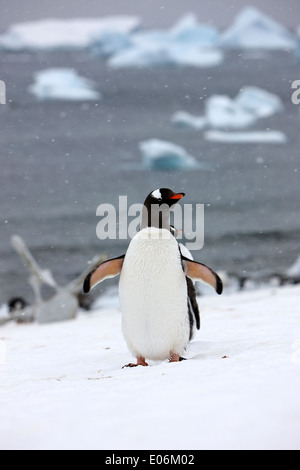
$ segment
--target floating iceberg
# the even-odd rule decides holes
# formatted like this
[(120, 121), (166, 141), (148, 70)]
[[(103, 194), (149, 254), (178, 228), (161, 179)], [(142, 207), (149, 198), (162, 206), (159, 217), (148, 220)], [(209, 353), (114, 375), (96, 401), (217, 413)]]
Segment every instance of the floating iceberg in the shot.
[(260, 88), (251, 86), (246, 86), (241, 89), (235, 100), (236, 103), (244, 109), (248, 111), (253, 113), (257, 118), (265, 118), (283, 110), (283, 105), (281, 100), (278, 96)]
[(261, 131), (239, 132), (229, 132), (214, 130), (206, 131), (204, 135), (205, 140), (216, 142), (227, 143), (257, 143), (284, 144), (287, 140), (285, 134), (279, 131)]
[(153, 30), (140, 32), (131, 35), (131, 46), (116, 53), (109, 61), (109, 66), (114, 68), (129, 67), (143, 67), (165, 65), (207, 67), (219, 65), (223, 59), (223, 53), (217, 49), (219, 38), (219, 33), (215, 28), (208, 26), (199, 24), (195, 15), (189, 14), (180, 19), (170, 30), (162, 31)]
[(200, 24), (198, 22), (197, 16), (192, 13), (188, 13), (183, 16), (171, 29), (169, 32), (170, 37), (172, 37), (176, 41), (181, 43), (197, 45), (199, 47), (217, 47), (219, 40), (219, 32), (213, 27), (208, 25)]
[(133, 47), (120, 52), (115, 55), (108, 61), (108, 65), (112, 68), (140, 67), (163, 66), (180, 66), (203, 67), (210, 67), (218, 65), (222, 62), (223, 58), (222, 52), (216, 49), (200, 49), (196, 47), (187, 48), (183, 45), (169, 44), (160, 44), (159, 46), (151, 43), (147, 44), (143, 43), (137, 47)]
[(59, 100), (82, 101), (98, 100), (101, 98), (101, 94), (94, 89), (95, 84), (91, 80), (79, 76), (73, 69), (63, 68), (50, 68), (37, 72), (35, 75), (35, 82), (28, 89), (28, 91), (36, 96), (40, 100)]
[(130, 34), (122, 32), (104, 32), (99, 34), (97, 38), (93, 41), (91, 45), (91, 49), (92, 53), (96, 56), (109, 57), (113, 55), (122, 50), (125, 50), (131, 47), (132, 43), (130, 36)]
[(208, 126), (208, 121), (206, 117), (198, 116), (191, 115), (191, 114), (184, 111), (179, 111), (173, 114), (172, 120), (173, 124), (177, 126), (178, 127), (195, 129), (196, 130), (201, 130)]
[(87, 48), (98, 38), (106, 34), (128, 34), (137, 29), (140, 24), (140, 18), (129, 16), (111, 16), (113, 17), (70, 19), (65, 20), (51, 19), (16, 24), (11, 26), (9, 30), (4, 34), (0, 36), (0, 48), (17, 51), (30, 49), (37, 50), (70, 49)]
[(253, 113), (246, 110), (229, 97), (224, 95), (214, 95), (208, 99), (205, 104), (207, 120), (210, 127), (217, 128), (223, 128), (238, 129), (247, 127), (255, 123), (257, 119)]
[(236, 98), (232, 99), (225, 95), (213, 95), (205, 102), (205, 116), (193, 116), (183, 111), (179, 111), (173, 115), (172, 120), (174, 124), (195, 129), (202, 129), (206, 127), (210, 128), (225, 129), (244, 129), (256, 123), (258, 119), (269, 117), (274, 114), (283, 110), (283, 105), (281, 99), (276, 95), (257, 87), (247, 86), (241, 89)]
[(173, 143), (168, 142), (156, 139), (150, 139), (139, 144), (139, 148), (141, 151), (144, 165), (147, 169), (156, 170), (177, 170), (197, 168), (198, 164), (197, 160), (192, 156), (183, 148)]
[(221, 46), (228, 48), (249, 48), (282, 49), (286, 49), (290, 50), (295, 48), (295, 38), (286, 28), (254, 7), (246, 7), (239, 13), (234, 22), (221, 36)]

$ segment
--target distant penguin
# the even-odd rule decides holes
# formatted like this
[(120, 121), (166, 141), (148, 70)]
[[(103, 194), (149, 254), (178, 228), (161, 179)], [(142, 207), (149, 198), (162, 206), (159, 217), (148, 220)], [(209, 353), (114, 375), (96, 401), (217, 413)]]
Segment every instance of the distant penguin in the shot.
[(176, 193), (166, 187), (151, 192), (146, 199), (143, 208), (141, 229), (131, 241), (125, 255), (106, 261), (93, 270), (85, 279), (83, 289), (86, 294), (94, 287), (105, 279), (114, 277), (120, 273), (119, 291), (120, 303), (122, 314), (122, 326), (124, 337), (131, 352), (137, 359), (136, 363), (129, 363), (130, 368), (138, 365), (147, 366), (146, 360), (162, 360), (169, 359), (169, 363), (181, 360), (191, 336), (190, 300), (188, 288), (187, 278), (202, 281), (210, 285), (221, 295), (223, 289), (222, 282), (218, 275), (209, 268), (182, 255), (177, 241), (170, 230), (170, 211), (176, 203), (184, 197), (185, 193)]

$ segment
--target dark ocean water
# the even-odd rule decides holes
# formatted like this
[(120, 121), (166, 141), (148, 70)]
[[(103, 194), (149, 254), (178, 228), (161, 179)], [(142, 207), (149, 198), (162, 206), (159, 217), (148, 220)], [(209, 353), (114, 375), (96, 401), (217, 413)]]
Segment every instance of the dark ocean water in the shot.
[[(98, 205), (104, 203), (118, 204), (119, 195), (127, 195), (129, 204), (141, 202), (151, 190), (161, 187), (169, 187), (186, 194), (185, 203), (205, 203), (205, 243), (202, 250), (193, 254), (195, 258), (217, 269), (241, 276), (262, 274), (283, 273), (300, 254), (300, 136), (300, 121), (299, 108), (291, 103), (291, 83), (300, 77), (300, 67), (290, 53), (273, 52), (254, 57), (248, 53), (230, 53), (222, 66), (205, 69), (160, 68), (146, 69), (109, 70), (102, 61), (85, 52), (35, 53), (7, 53), (0, 51), (0, 79), (6, 81), (8, 105), (0, 105), (1, 138), (0, 155), (1, 169), (0, 180), (1, 219), (0, 254), (0, 304), (16, 294), (31, 298), (31, 290), (27, 285), (27, 271), (10, 245), (11, 234), (20, 234), (42, 267), (50, 269), (60, 284), (67, 283), (86, 268), (88, 260), (98, 253), (104, 252), (112, 256), (123, 253), (128, 245), (127, 241), (99, 241), (96, 235)], [(204, 141), (202, 132), (173, 128), (170, 116), (180, 109), (198, 115), (204, 113), (204, 99), (213, 94), (226, 94), (234, 97), (243, 85), (254, 85), (280, 95), (285, 107), (284, 112), (260, 121), (253, 129), (282, 130), (287, 136), (287, 144), (223, 144)], [(35, 71), (54, 66), (73, 67), (82, 75), (95, 80), (103, 96), (99, 103), (39, 102), (27, 92)], [(157, 138), (173, 142), (184, 147), (201, 162), (205, 162), (210, 169), (181, 172), (155, 172), (142, 169), (138, 143), (149, 138)]]

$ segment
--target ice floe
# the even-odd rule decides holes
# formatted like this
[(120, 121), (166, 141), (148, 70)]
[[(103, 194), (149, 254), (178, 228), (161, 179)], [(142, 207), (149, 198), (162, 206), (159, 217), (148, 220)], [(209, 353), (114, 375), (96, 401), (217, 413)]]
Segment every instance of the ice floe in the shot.
[(289, 50), (295, 48), (295, 38), (286, 28), (256, 8), (250, 6), (245, 8), (238, 14), (233, 23), (221, 36), (221, 46), (227, 48), (245, 48), (284, 49)]
[(222, 129), (243, 129), (253, 125), (260, 119), (269, 117), (278, 112), (283, 111), (283, 105), (281, 100), (278, 96), (260, 88), (252, 86), (245, 86), (240, 91), (237, 96), (233, 99), (226, 95), (213, 95), (206, 100), (205, 105), (205, 116), (194, 116), (184, 111), (179, 111), (172, 116), (172, 120), (174, 124), (195, 129), (211, 128)]
[(172, 117), (172, 123), (178, 127), (185, 128), (189, 128), (197, 130), (200, 130), (206, 127), (207, 127), (207, 118), (204, 116), (195, 116), (187, 112), (183, 111), (177, 111)]
[(223, 60), (223, 54), (217, 47), (219, 40), (219, 34), (217, 30), (210, 26), (199, 24), (197, 18), (194, 14), (188, 14), (181, 18), (170, 30), (158, 30), (142, 31), (135, 34), (131, 35), (131, 45), (127, 49), (123, 49), (115, 54), (108, 62), (109, 66), (114, 68), (129, 67), (145, 67), (163, 65), (206, 67), (219, 65)]
[(144, 141), (139, 144), (139, 148), (142, 154), (143, 163), (146, 169), (157, 170), (178, 170), (196, 168), (199, 166), (198, 161), (182, 147), (173, 143), (157, 139), (149, 139), (151, 140)]
[(95, 90), (95, 83), (89, 79), (79, 76), (75, 70), (67, 68), (48, 68), (35, 73), (35, 81), (28, 89), (28, 91), (36, 96), (40, 100), (57, 100), (82, 101), (99, 100), (101, 97), (101, 93)]
[(255, 123), (257, 119), (254, 113), (248, 111), (241, 106), (229, 97), (225, 95), (214, 95), (207, 99), (205, 105), (207, 120), (209, 127), (218, 128), (223, 128), (238, 129), (247, 127)]
[(155, 66), (170, 66), (205, 67), (212, 67), (218, 65), (222, 62), (223, 58), (222, 52), (216, 49), (200, 49), (196, 47), (187, 48), (181, 44), (164, 44), (144, 43), (142, 44), (122, 51), (113, 56), (109, 59), (108, 64), (111, 68), (122, 68), (137, 67), (139, 68)]
[(283, 105), (282, 101), (279, 96), (257, 87), (251, 86), (244, 86), (240, 91), (235, 100), (237, 104), (246, 110), (251, 112), (258, 118), (265, 118), (270, 116), (278, 112), (283, 111)]
[(122, 50), (125, 50), (130, 48), (132, 44), (131, 38), (129, 33), (123, 32), (104, 32), (100, 34), (99, 33), (96, 39), (92, 42), (91, 47), (92, 54), (96, 56), (109, 57)]
[(205, 140), (216, 142), (229, 143), (257, 143), (282, 144), (286, 143), (287, 139), (285, 134), (280, 131), (263, 131), (233, 132), (229, 132), (217, 130), (209, 130), (204, 133)]
[(88, 47), (99, 38), (103, 37), (103, 35), (111, 35), (128, 34), (137, 29), (140, 25), (140, 19), (134, 16), (111, 16), (113, 17), (91, 18), (65, 19), (48, 19), (31, 22), (27, 22), (15, 24), (10, 27), (7, 32), (0, 36), (0, 47), (9, 50), (43, 50), (66, 49), (80, 49)]

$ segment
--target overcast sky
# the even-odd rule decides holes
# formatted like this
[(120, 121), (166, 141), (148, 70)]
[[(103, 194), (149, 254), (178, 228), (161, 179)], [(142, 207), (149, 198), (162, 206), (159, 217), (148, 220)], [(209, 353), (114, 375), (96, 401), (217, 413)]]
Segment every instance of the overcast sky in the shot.
[(300, 0), (23, 0), (0, 0), (0, 31), (5, 30), (13, 23), (52, 17), (58, 18), (89, 17), (120, 14), (135, 14), (141, 17), (146, 27), (163, 26), (171, 26), (183, 13), (191, 11), (197, 13), (201, 22), (214, 24), (219, 27), (223, 27), (229, 24), (236, 13), (244, 6), (250, 4), (258, 7), (275, 19), (290, 27), (300, 26)]

